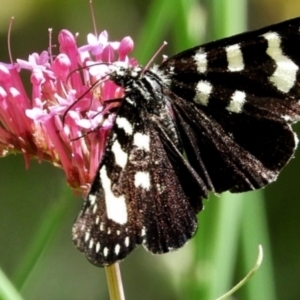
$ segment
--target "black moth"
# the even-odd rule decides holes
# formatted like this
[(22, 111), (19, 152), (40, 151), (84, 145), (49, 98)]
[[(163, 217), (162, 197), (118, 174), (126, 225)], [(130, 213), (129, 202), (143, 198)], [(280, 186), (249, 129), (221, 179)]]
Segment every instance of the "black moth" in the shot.
[(293, 156), (298, 140), (290, 125), (300, 119), (300, 72), (300, 17), (255, 31), (234, 36), (186, 50), (164, 61), (160, 66), (145, 70), (141, 67), (129, 67), (115, 63), (111, 68), (110, 79), (126, 90), (108, 140), (103, 158), (82, 209), (73, 227), (73, 239), (76, 247), (86, 255), (89, 261), (96, 265), (103, 266), (109, 265), (125, 258), (139, 243), (153, 253), (165, 253), (183, 246), (195, 233), (197, 228), (196, 214), (203, 208), (202, 199), (207, 198), (208, 192), (220, 193), (225, 191), (242, 192), (260, 188), (275, 180), (279, 172)]

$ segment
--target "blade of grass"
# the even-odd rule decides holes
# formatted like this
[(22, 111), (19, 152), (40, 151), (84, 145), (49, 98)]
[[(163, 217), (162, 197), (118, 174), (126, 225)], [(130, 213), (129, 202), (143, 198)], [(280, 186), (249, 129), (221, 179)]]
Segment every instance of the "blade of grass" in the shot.
[(196, 3), (196, 0), (191, 0), (185, 1), (181, 0), (171, 1), (166, 1), (154, 0), (148, 10), (148, 13), (139, 34), (139, 37), (136, 42), (137, 47), (136, 50), (136, 56), (140, 62), (144, 63), (148, 61), (162, 43), (167, 33), (170, 29), (170, 27), (177, 28), (176, 33), (177, 39), (175, 40), (180, 41), (180, 47), (175, 47), (179, 49), (191, 46), (191, 41), (188, 29), (188, 25), (186, 12), (191, 11), (191, 7)]
[(12, 283), (6, 276), (2, 270), (1, 268), (0, 271), (0, 299), (3, 300), (23, 300), (22, 296), (19, 293), (15, 288)]
[[(174, 18), (173, 26), (174, 30), (172, 31), (173, 35), (174, 47), (175, 53), (200, 44), (201, 42), (200, 38), (203, 38), (194, 32), (191, 28), (191, 23), (193, 23), (193, 27), (199, 27), (196, 32), (202, 32), (201, 25), (203, 29), (204, 23), (204, 19), (201, 20), (201, 11), (199, 1), (193, 0), (177, 0), (177, 4), (176, 4), (178, 12), (176, 15), (176, 19)], [(197, 20), (194, 19), (195, 15), (197, 18)]]
[(276, 299), (275, 285), (272, 264), (271, 250), (269, 241), (264, 202), (263, 191), (257, 191), (252, 193), (247, 194), (246, 197), (242, 226), (242, 249), (243, 265), (242, 270), (244, 271), (249, 269), (253, 260), (256, 245), (260, 242), (263, 246), (264, 250), (264, 262), (258, 273), (244, 286), (245, 293), (243, 293), (243, 299)]
[(240, 220), (242, 215), (244, 200), (244, 194), (236, 194), (224, 193), (221, 197), (211, 196), (209, 202), (205, 202), (206, 210), (200, 214), (199, 223), (199, 230), (195, 239), (196, 248), (194, 264), (187, 274), (194, 274), (194, 277), (189, 277), (185, 282), (183, 294), (186, 299), (194, 299), (211, 300), (231, 289), (235, 270), (235, 264), (238, 247), (238, 240), (240, 236)]
[(13, 281), (18, 289), (21, 290), (26, 280), (32, 271), (34, 267), (45, 250), (49, 246), (63, 222), (70, 206), (70, 199), (73, 195), (70, 189), (67, 184), (63, 183), (59, 201), (56, 202), (48, 209), (36, 234), (28, 248), (20, 265), (13, 278)]
[(141, 29), (138, 37), (136, 43), (137, 47), (135, 53), (140, 62), (144, 64), (149, 60), (164, 40), (165, 35), (173, 21), (176, 15), (177, 11), (175, 8), (173, 1), (167, 1), (153, 0), (148, 10), (148, 13)]
[(247, 24), (247, 0), (212, 0), (208, 1), (208, 5), (209, 15), (208, 20), (209, 24), (209, 35), (212, 39), (216, 39), (221, 38), (235, 34), (246, 30)]
[(215, 300), (223, 300), (227, 299), (236, 292), (245, 284), (248, 282), (251, 277), (253, 277), (260, 267), (263, 259), (263, 249), (261, 245), (258, 246), (259, 251), (257, 259), (253, 268), (249, 271), (245, 277), (229, 291), (225, 294)]
[(211, 255), (209, 259), (213, 270), (210, 275), (208, 288), (205, 299), (214, 299), (221, 294), (229, 290), (232, 284), (235, 271), (235, 266), (240, 234), (240, 225), (244, 202), (244, 194), (238, 194), (234, 195), (229, 193), (222, 194), (222, 196), (218, 204), (219, 208), (215, 217), (215, 232), (214, 236), (213, 247), (210, 251)]

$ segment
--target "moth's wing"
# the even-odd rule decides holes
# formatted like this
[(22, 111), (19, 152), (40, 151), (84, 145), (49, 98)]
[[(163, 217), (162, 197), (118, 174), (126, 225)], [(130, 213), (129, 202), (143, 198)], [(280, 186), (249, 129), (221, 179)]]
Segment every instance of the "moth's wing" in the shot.
[(134, 191), (129, 188), (128, 182), (134, 180), (134, 174), (128, 171), (133, 150), (133, 136), (137, 129), (137, 124), (141, 124), (140, 113), (130, 98), (125, 97), (116, 117), (114, 125), (108, 137), (104, 154), (88, 194), (83, 204), (83, 207), (73, 226), (73, 240), (76, 246), (80, 251), (84, 252), (87, 258), (94, 264), (100, 266), (106, 266), (124, 258), (141, 242), (142, 220), (142, 215), (139, 213), (142, 207), (142, 203), (135, 201)]
[[(250, 32), (240, 34), (212, 42), (186, 50), (166, 60), (159, 68), (163, 72), (168, 73), (171, 78), (171, 90), (183, 98), (204, 106), (217, 105), (224, 109), (230, 104), (231, 98), (235, 91), (243, 91), (254, 99), (261, 98), (265, 100), (259, 102), (259, 106), (279, 112), (281, 117), (286, 110), (292, 121), (299, 120), (299, 106), (294, 104), (299, 98), (300, 89), (299, 74), (300, 58), (299, 54), (300, 48), (300, 17), (291, 20)], [(284, 103), (279, 99), (285, 99)]]
[[(159, 131), (150, 120), (147, 112), (132, 105), (133, 101), (125, 98), (124, 103), (120, 109), (108, 140), (105, 153), (82, 209), (73, 227), (73, 239), (77, 248), (84, 253), (93, 264), (101, 266), (109, 265), (124, 258), (139, 244), (143, 244), (146, 248), (154, 253), (166, 252), (181, 246), (195, 233), (197, 225), (196, 220), (196, 212), (203, 208), (200, 199), (194, 197), (206, 197), (205, 187), (202, 181), (183, 159), (181, 154), (170, 141), (163, 147)], [(173, 153), (166, 154), (168, 143)]]
[(195, 234), (197, 227), (196, 213), (202, 209), (202, 198), (207, 197), (207, 190), (202, 180), (186, 161), (181, 154), (162, 127), (158, 119), (154, 119), (149, 123), (150, 149), (148, 163), (145, 173), (149, 174), (150, 182), (149, 189), (142, 188), (143, 184), (141, 179), (141, 188), (135, 189), (136, 193), (135, 197), (144, 203), (144, 227), (143, 244), (145, 248), (153, 253), (163, 253), (177, 249), (183, 245)]
[(289, 124), (300, 120), (300, 107), (299, 103), (300, 95), (299, 67), (300, 63), (300, 18), (292, 20), (251, 32), (242, 34), (211, 43), (185, 51), (165, 61), (159, 68), (162, 73), (170, 74), (170, 96), (173, 100), (173, 106), (187, 156), (191, 164), (199, 174), (206, 172), (207, 176), (203, 177), (208, 188), (217, 192), (229, 191), (238, 192), (259, 188), (275, 180), (279, 172), (293, 155), (297, 144), (297, 139)]
[(234, 118), (227, 114), (222, 116), (221, 120), (205, 113), (201, 109), (197, 109), (180, 98), (176, 98), (176, 103), (173, 107), (178, 123), (178, 127), (185, 147), (185, 151), (191, 164), (196, 171), (205, 169), (209, 180), (206, 185), (214, 191), (220, 193), (227, 190), (234, 192), (241, 192), (260, 188), (275, 180), (279, 172), (293, 154), (296, 144), (295, 136), (289, 125), (282, 120), (274, 120), (256, 115), (243, 118)]

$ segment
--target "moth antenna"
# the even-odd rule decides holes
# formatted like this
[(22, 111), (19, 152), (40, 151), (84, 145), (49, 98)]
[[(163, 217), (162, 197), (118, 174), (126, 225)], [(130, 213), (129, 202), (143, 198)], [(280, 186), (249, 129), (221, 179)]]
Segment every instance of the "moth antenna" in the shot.
[(83, 94), (81, 94), (79, 98), (70, 105), (64, 113), (62, 117), (62, 124), (66, 123), (65, 122), (65, 119), (67, 114), (71, 109), (73, 107), (86, 95), (97, 85), (109, 79), (105, 79), (105, 80), (102, 81), (102, 80), (97, 81), (92, 84)]
[(49, 37), (49, 42), (48, 51), (50, 59), (51, 65), (53, 61), (52, 51), (52, 47), (54, 47), (54, 45), (52, 45), (52, 35), (53, 29), (51, 28), (48, 29)]
[(89, 2), (91, 13), (92, 21), (94, 29), (94, 33), (96, 37), (98, 36), (96, 23), (95, 18), (94, 10), (93, 5), (93, 1), (91, 0)]
[(163, 43), (155, 53), (144, 68), (142, 72), (142, 74), (147, 70), (154, 60), (162, 50), (168, 43), (165, 40)]
[(14, 17), (12, 16), (10, 20), (8, 31), (7, 40), (8, 47), (8, 51), (9, 57), (11, 64), (13, 64), (13, 61), (11, 49), (11, 36), (12, 26), (14, 21)]

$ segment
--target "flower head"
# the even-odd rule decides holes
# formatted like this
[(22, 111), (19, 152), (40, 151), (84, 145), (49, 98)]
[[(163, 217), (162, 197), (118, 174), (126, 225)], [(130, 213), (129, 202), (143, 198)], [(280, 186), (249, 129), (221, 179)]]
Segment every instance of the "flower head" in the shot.
[[(59, 54), (52, 58), (47, 51), (30, 54), (27, 61), (19, 59), (15, 62), (10, 64), (0, 63), (0, 156), (4, 156), (10, 153), (23, 153), (27, 167), (29, 163), (29, 159), (33, 157), (40, 161), (46, 160), (61, 168), (65, 171), (68, 182), (73, 189), (80, 189), (84, 191), (93, 178), (104, 150), (105, 142), (114, 118), (113, 109), (118, 103), (105, 100), (121, 98), (123, 94), (123, 90), (105, 77), (108, 71), (108, 65), (116, 60), (125, 62), (129, 65), (136, 65), (136, 61), (127, 57), (133, 48), (133, 41), (129, 36), (118, 42), (108, 42), (108, 32), (104, 31), (97, 37), (91, 34), (88, 35), (88, 44), (78, 48), (75, 36), (67, 30), (63, 30), (58, 34), (59, 48)], [(31, 95), (27, 95), (20, 76), (20, 72), (30, 71)]]

